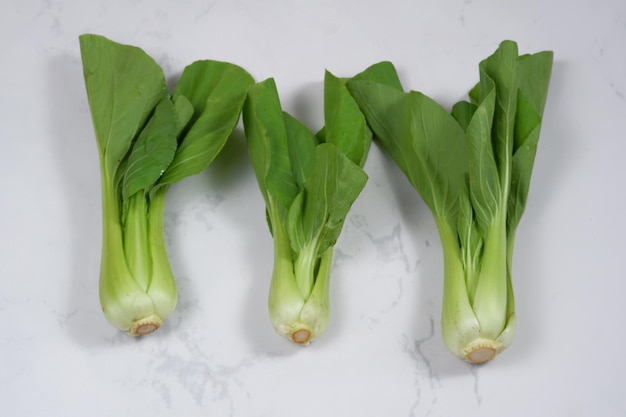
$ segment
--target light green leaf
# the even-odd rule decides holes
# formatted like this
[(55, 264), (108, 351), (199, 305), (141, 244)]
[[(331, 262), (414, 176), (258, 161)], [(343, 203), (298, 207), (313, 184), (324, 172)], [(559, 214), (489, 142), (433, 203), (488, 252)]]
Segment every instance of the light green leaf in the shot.
[(166, 92), (164, 73), (157, 63), (143, 51), (137, 47), (119, 44), (99, 35), (86, 34), (79, 37), (84, 75), (91, 113), (103, 170), (109, 178), (114, 178), (118, 168), (126, 156), (137, 133), (143, 126), (157, 104)]
[(303, 216), (304, 214), (304, 203), (305, 193), (304, 189), (295, 197), (291, 206), (288, 211), (286, 222), (285, 221), (287, 234), (290, 246), (294, 254), (297, 254), (304, 250), (311, 241), (309, 234), (304, 232)]
[(465, 270), (465, 277), (468, 295), (470, 299), (470, 303), (473, 302), (473, 295), (476, 288), (482, 248), (483, 242), (483, 237), (479, 231), (477, 224), (469, 193), (469, 175), (459, 196), (459, 213), (457, 226), (462, 259)]
[(253, 79), (245, 70), (233, 64), (218, 61), (205, 60), (197, 61), (186, 67), (176, 87), (173, 100), (178, 101), (178, 97), (182, 95), (192, 104), (194, 111), (193, 115), (179, 138), (179, 145), (174, 160), (161, 179), (160, 184), (170, 184), (188, 176), (197, 174), (207, 167), (221, 150), (237, 124), (249, 86), (253, 84)]
[(163, 98), (158, 105), (145, 127), (140, 133), (130, 152), (122, 184), (122, 190), (123, 202), (138, 191), (148, 191), (156, 182), (174, 158), (177, 144), (176, 139), (177, 118), (173, 104), (168, 98)]

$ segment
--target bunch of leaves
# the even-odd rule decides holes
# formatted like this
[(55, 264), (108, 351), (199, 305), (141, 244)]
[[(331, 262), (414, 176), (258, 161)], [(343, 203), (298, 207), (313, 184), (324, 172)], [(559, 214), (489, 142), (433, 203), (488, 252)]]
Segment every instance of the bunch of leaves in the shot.
[(255, 82), (246, 71), (233, 64), (210, 60), (196, 61), (185, 68), (173, 92), (168, 91), (163, 70), (151, 57), (137, 47), (117, 43), (99, 35), (86, 34), (79, 37), (86, 87), (99, 154), (102, 191), (103, 238), (100, 281), (100, 302), (106, 318), (116, 327), (134, 335), (146, 334), (156, 330), (173, 310), (177, 301), (176, 283), (170, 266), (163, 235), (163, 216), (166, 192), (170, 185), (186, 177), (197, 174), (210, 164), (223, 147), (238, 122), (248, 87)]
[(325, 330), (329, 317), (329, 283), (333, 252), (349, 210), (367, 182), (367, 176), (362, 169), (371, 143), (372, 135), (362, 114), (342, 81), (327, 71), (324, 80), (324, 110), (325, 126), (316, 135), (295, 118), (282, 110), (275, 82), (271, 78), (257, 84), (250, 89), (243, 111), (243, 120), (250, 158), (265, 203), (268, 222), (274, 241), (274, 266), (269, 295), (269, 311), (271, 321), (278, 333), (299, 344), (308, 344)]
[(444, 257), (444, 283), (442, 329), (444, 340), (451, 351), (471, 362), (483, 362), (491, 359), (512, 343), (516, 320), (511, 272), (515, 234), (526, 204), (547, 94), (553, 59), (553, 53), (548, 51), (519, 56), (516, 42), (504, 40), (493, 54), (479, 64), (479, 81), (469, 94), (469, 100), (456, 103), (450, 113), (429, 97), (417, 91), (404, 92), (395, 69), (389, 62), (375, 64), (349, 82), (348, 88), (359, 105), (376, 137), (418, 192), (433, 214), (441, 239)]

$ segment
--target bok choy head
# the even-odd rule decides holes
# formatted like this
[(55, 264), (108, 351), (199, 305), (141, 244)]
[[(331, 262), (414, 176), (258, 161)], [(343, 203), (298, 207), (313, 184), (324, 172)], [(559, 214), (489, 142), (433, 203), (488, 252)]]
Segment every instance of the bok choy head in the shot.
[(177, 303), (177, 289), (167, 254), (163, 233), (163, 217), (166, 193), (169, 185), (186, 177), (200, 172), (212, 161), (222, 148), (238, 121), (248, 87), (253, 83), (252, 77), (240, 67), (227, 63), (207, 60), (194, 62), (185, 69), (172, 95), (167, 89), (163, 71), (155, 61), (139, 48), (120, 44), (98, 35), (86, 34), (79, 37), (87, 93), (98, 147), (101, 174), (103, 235), (100, 280), (100, 301), (104, 314), (111, 324), (131, 335), (146, 334), (158, 329)]
[(519, 56), (516, 42), (504, 40), (493, 54), (479, 64), (479, 83), (469, 92), (470, 100), (457, 103), (449, 113), (433, 100), (418, 91), (404, 92), (394, 68), (387, 62), (376, 64), (355, 77), (347, 85), (359, 105), (376, 137), (394, 160), (431, 210), (439, 232), (444, 254), (444, 286), (442, 320), (442, 330), (444, 341), (453, 353), (471, 362), (486, 362), (511, 344), (515, 330), (516, 317), (511, 277), (513, 248), (516, 231), (526, 203), (554, 55), (549, 51)]
[(305, 345), (325, 331), (329, 317), (329, 280), (334, 248), (349, 210), (368, 179), (362, 168), (370, 146), (372, 135), (362, 114), (341, 80), (327, 72), (324, 81), (325, 100), (324, 105), (325, 127), (316, 135), (282, 109), (274, 80), (268, 79), (251, 87), (243, 111), (243, 120), (250, 158), (266, 207), (267, 219), (274, 242), (274, 265), (269, 294), (269, 310), (271, 322), (278, 333), (299, 344)]

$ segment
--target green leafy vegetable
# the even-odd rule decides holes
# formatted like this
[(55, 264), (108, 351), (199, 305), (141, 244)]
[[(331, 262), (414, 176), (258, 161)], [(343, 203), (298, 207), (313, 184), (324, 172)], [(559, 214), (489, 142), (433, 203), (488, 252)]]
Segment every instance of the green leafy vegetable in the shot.
[(270, 319), (278, 333), (299, 344), (308, 344), (325, 330), (329, 317), (329, 280), (334, 248), (350, 208), (365, 185), (367, 177), (362, 168), (369, 150), (372, 135), (362, 114), (341, 80), (326, 71), (325, 80), (325, 127), (315, 136), (300, 122), (282, 110), (274, 79), (268, 79), (251, 87), (243, 111), (243, 120), (250, 158), (266, 205), (268, 223), (274, 240), (274, 265), (269, 296)]
[(433, 100), (418, 92), (404, 92), (392, 65), (386, 62), (374, 65), (348, 82), (348, 88), (364, 113), (371, 129), (431, 210), (440, 234), (444, 257), (444, 286), (442, 320), (442, 331), (445, 342), (453, 353), (471, 362), (486, 362), (511, 344), (515, 329), (515, 310), (511, 276), (514, 239), (526, 202), (554, 55), (549, 51), (519, 56), (516, 42), (503, 41), (493, 55), (479, 63), (479, 83), (470, 92), (470, 101), (457, 102), (449, 113)]
[(172, 312), (177, 302), (177, 289), (167, 254), (163, 233), (163, 216), (166, 192), (170, 184), (202, 171), (219, 153), (238, 121), (248, 88), (254, 81), (246, 71), (232, 64), (207, 60), (195, 62), (185, 68), (173, 94), (168, 93), (163, 72), (155, 61), (139, 48), (117, 43), (98, 35), (86, 34), (79, 37), (86, 86), (100, 159), (102, 195), (103, 237), (100, 282), (100, 300), (103, 311), (110, 323), (134, 336), (154, 332)]

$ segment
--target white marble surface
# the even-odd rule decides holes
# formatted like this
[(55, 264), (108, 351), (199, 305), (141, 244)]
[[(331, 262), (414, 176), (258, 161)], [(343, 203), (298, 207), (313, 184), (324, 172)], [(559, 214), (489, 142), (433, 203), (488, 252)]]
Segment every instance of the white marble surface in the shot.
[[(0, 5), (0, 372), (0, 415), (7, 416), (373, 416), (626, 416), (624, 334), (626, 163), (626, 3), (622, 0), (526, 0), (325, 1), (5, 0)], [(214, 164), (203, 173), (174, 186), (169, 194), (164, 230), (181, 293), (178, 309), (158, 333), (136, 340), (113, 329), (101, 314), (97, 294), (101, 231), (98, 157), (83, 83), (77, 36), (88, 31), (145, 48), (173, 79), (190, 61), (209, 57), (243, 65), (259, 81), (272, 75), (277, 80), (284, 107), (314, 129), (321, 125), (323, 69), (348, 77), (377, 61), (389, 58), (399, 68), (405, 87), (421, 90), (447, 105), (458, 100), (477, 79), (477, 63), (506, 38), (517, 40), (522, 53), (553, 49), (556, 59), (528, 206), (518, 234), (513, 270), (519, 326), (515, 343), (495, 361), (483, 366), (471, 366), (450, 355), (442, 343), (439, 326), (442, 262), (438, 236), (429, 212), (389, 159), (373, 146), (366, 168), (371, 179), (350, 214), (337, 247), (331, 288), (332, 316), (326, 335), (307, 348), (293, 346), (272, 331), (265, 306), (273, 256), (262, 200), (247, 159), (241, 127)]]

